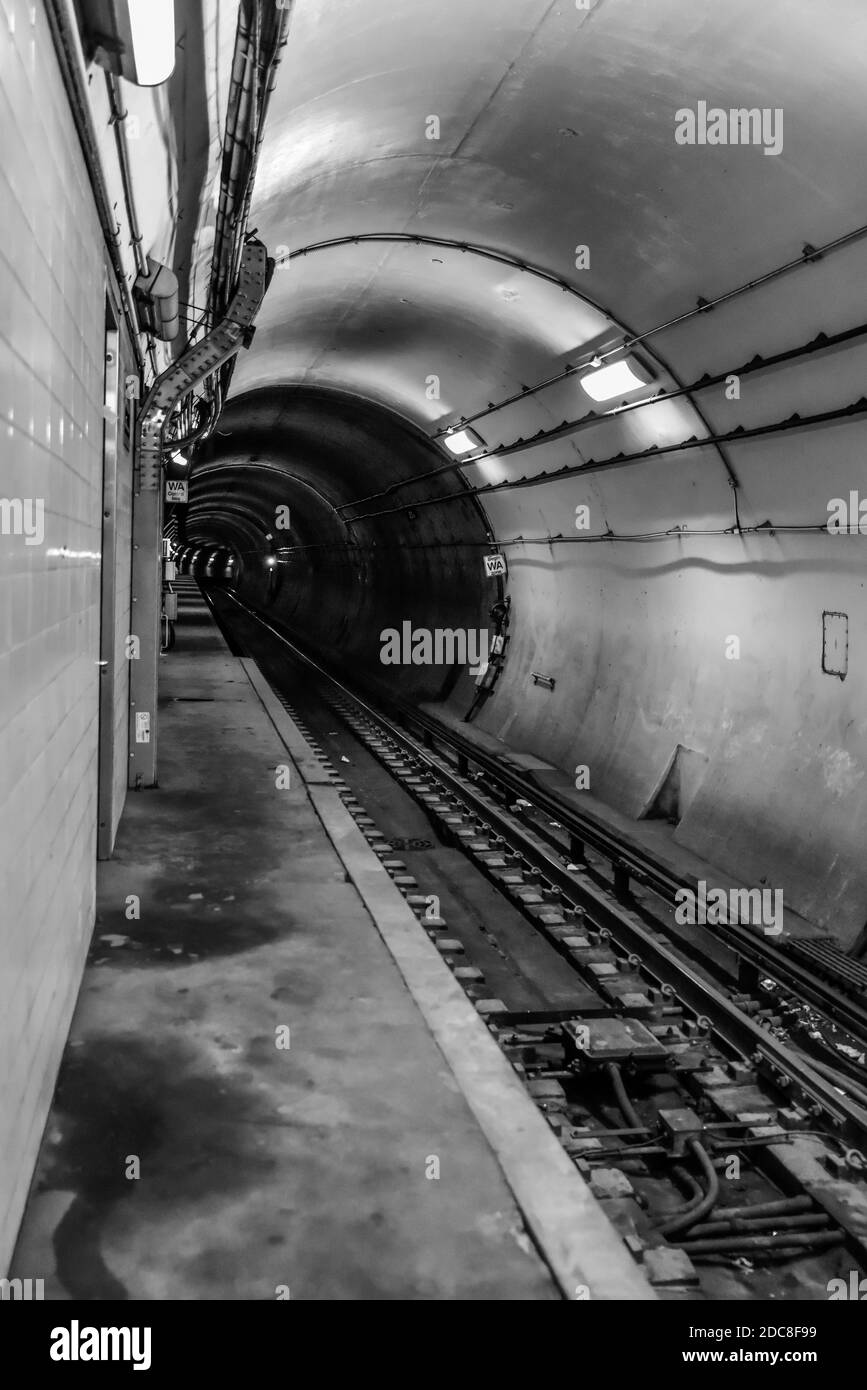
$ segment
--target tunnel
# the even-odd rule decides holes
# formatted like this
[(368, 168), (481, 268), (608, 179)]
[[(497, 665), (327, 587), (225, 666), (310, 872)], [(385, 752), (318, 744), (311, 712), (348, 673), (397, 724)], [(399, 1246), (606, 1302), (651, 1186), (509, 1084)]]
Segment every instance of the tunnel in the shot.
[(674, 1332), (657, 1357), (663, 1372), (714, 1339), (729, 1360), (806, 1360), (854, 1354), (817, 1305), (867, 1297), (867, 692), (865, 562), (867, 10), (854, 0), (420, 0), (3, 0), (0, 78), (5, 123), (0, 345), (4, 440), (0, 477), (0, 903), (0, 1300), (148, 1302), (141, 1327), (47, 1326), (52, 1359), (187, 1365), (178, 1302), (206, 1327), (211, 1303), (266, 1301), (592, 1301), (601, 1339), (627, 1300), (639, 1334), (621, 1353), (637, 1376), (659, 1302)]
[[(829, 498), (847, 498), (859, 466), (864, 342), (832, 342), (856, 324), (850, 293), (865, 251), (858, 238), (818, 254), (859, 225), (859, 195), (846, 174), (860, 151), (857, 32), (847, 55), (810, 4), (788, 5), (772, 20), (754, 5), (523, 5), (479, 4), (459, 21), (448, 6), (415, 6), (413, 23), (396, 24), (389, 3), (321, 14), (298, 12), (260, 158), (251, 213), (278, 266), (220, 423), (193, 467), (188, 537), (231, 544), (243, 564), (240, 591), (349, 669), (382, 679), (380, 632), (396, 627), (483, 627), (499, 591), (481, 564), (486, 548), (506, 556), (512, 605), (508, 661), (476, 721), (488, 734), (565, 770), (590, 765), (592, 791), (631, 819), (653, 816), (667, 783), (677, 782), (675, 840), (733, 872), (780, 883), (793, 907), (852, 947), (867, 922), (867, 885), (858, 846), (864, 817), (863, 671), (823, 672), (829, 613), (843, 613), (852, 632), (864, 623), (860, 542), (827, 534)], [(677, 145), (668, 117), (706, 93), (731, 92), (730, 107), (756, 108), (759, 91), (773, 92), (784, 148)], [(581, 389), (582, 366), (623, 359), (622, 344), (632, 342), (650, 380), (598, 402)], [(466, 676), (444, 693), (440, 672), (389, 666), (386, 677), (408, 698), (443, 699), (462, 717), (474, 695)], [(447, 471), (446, 433), (468, 420), (484, 445), (479, 463)], [(279, 505), (289, 507), (289, 531), (277, 530)], [(357, 53), (377, 53), (372, 68), (359, 71)], [(533, 671), (555, 680), (554, 690), (533, 683)], [(264, 567), (275, 551), (276, 583)]]

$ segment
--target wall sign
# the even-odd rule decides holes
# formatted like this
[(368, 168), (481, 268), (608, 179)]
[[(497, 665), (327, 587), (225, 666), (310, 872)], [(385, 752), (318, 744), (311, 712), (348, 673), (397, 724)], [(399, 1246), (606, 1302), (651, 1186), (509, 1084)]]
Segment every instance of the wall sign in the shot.
[(165, 486), (165, 502), (184, 503), (188, 502), (188, 480), (184, 479), (166, 479)]
[(487, 577), (506, 575), (506, 561), (504, 556), (497, 554), (493, 554), (484, 556), (485, 573)]

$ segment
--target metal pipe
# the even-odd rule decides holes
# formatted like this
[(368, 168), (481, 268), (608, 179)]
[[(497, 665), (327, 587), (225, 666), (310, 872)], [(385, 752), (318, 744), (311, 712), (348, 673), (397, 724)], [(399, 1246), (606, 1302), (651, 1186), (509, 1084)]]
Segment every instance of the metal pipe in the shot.
[(101, 160), (86, 89), (82, 76), (83, 59), (78, 34), (77, 24), (70, 0), (47, 0), (46, 13), (61, 73), (94, 197), (97, 212), (114, 273), (139, 371), (145, 372), (145, 357), (139, 341), (141, 330), (133, 301), (126, 281), (119, 239), (102, 171)]
[(867, 1088), (861, 1085), (847, 1075), (841, 1075), (838, 1070), (817, 1058), (812, 1054), (802, 1054), (807, 1062), (822, 1076), (830, 1081), (841, 1090), (851, 1095), (863, 1105), (867, 1107)]
[(231, 73), (227, 101), (219, 196), (215, 224), (211, 280), (208, 295), (208, 303), (212, 321), (218, 315), (227, 298), (227, 282), (226, 261), (233, 251), (227, 229), (230, 205), (234, 189), (240, 174), (240, 152), (241, 142), (238, 137), (242, 105), (249, 96), (250, 65), (247, 59), (250, 39), (250, 28), (246, 18), (246, 7), (243, 2), (239, 7)]
[[(282, 56), (281, 51), (286, 45), (289, 25), (294, 0), (285, 0), (280, 8), (278, 26), (271, 47), (266, 69), (266, 83), (261, 93), (255, 128), (256, 134), (250, 162), (250, 169), (238, 224), (241, 229), (246, 228), (253, 191), (256, 170), (265, 130), (265, 120), (271, 96), (276, 86), (277, 72)], [(261, 7), (256, 6), (257, 26), (261, 25)], [(261, 47), (261, 33), (257, 32), (257, 36)]]
[[(801, 347), (784, 351), (765, 358), (758, 357), (739, 366), (712, 376), (707, 375), (688, 385), (671, 390), (664, 390), (655, 396), (616, 407), (611, 410), (599, 413), (592, 410), (582, 417), (561, 424), (548, 430), (540, 430), (537, 434), (526, 439), (520, 438), (511, 444), (499, 446), (491, 456), (505, 457), (549, 441), (570, 436), (584, 428), (591, 427), (604, 421), (682, 397), (698, 394), (712, 387), (725, 383), (730, 375), (742, 377), (798, 360), (817, 352), (840, 346), (867, 333), (867, 323), (828, 337), (822, 334)], [(460, 466), (467, 467), (478, 460), (471, 460)]]
[(704, 1190), (699, 1182), (684, 1168), (680, 1165), (673, 1165), (671, 1174), (676, 1177), (682, 1186), (690, 1190), (690, 1194), (685, 1204), (667, 1213), (662, 1217), (656, 1218), (652, 1224), (657, 1227), (660, 1223), (681, 1216), (691, 1216), (698, 1206), (704, 1199)]
[(689, 1238), (703, 1236), (722, 1235), (728, 1232), (749, 1234), (761, 1230), (779, 1230), (819, 1228), (827, 1228), (831, 1217), (826, 1213), (811, 1213), (786, 1216), (761, 1216), (754, 1219), (722, 1220), (717, 1217), (710, 1221), (693, 1227), (689, 1233)]
[[(561, 438), (567, 437), (583, 429), (600, 425), (606, 421), (682, 397), (694, 395), (725, 382), (730, 375), (745, 376), (781, 365), (821, 351), (833, 349), (867, 334), (867, 324), (861, 324), (833, 335), (820, 334), (808, 343), (765, 358), (757, 357), (743, 364), (712, 376), (706, 375), (687, 385), (663, 391), (652, 397), (632, 402), (601, 412), (591, 410), (586, 414), (525, 439), (521, 438), (508, 445), (499, 446), (494, 454), (485, 455), (480, 459), (447, 462), (435, 468), (398, 481), (379, 491), (340, 505), (344, 508), (362, 505), (393, 494), (408, 486), (465, 469), (491, 456), (504, 457)], [(583, 367), (568, 367), (562, 376), (573, 375)], [(440, 431), (430, 437), (435, 440), (444, 432)]]
[(672, 1165), (672, 1176), (684, 1187), (689, 1191), (688, 1199), (684, 1204), (654, 1219), (652, 1225), (657, 1226), (676, 1217), (685, 1216), (691, 1216), (698, 1206), (704, 1199), (704, 1190), (699, 1182), (681, 1165)]
[(677, 1241), (678, 1247), (691, 1256), (714, 1253), (731, 1254), (769, 1250), (790, 1250), (795, 1253), (805, 1250), (822, 1250), (842, 1243), (845, 1237), (842, 1231), (794, 1234), (742, 1236), (734, 1238), (714, 1238), (691, 1241)]
[[(584, 355), (587, 360), (493, 404), (438, 431), (432, 437), (436, 439), (462, 425), (470, 424), (561, 381), (597, 358), (601, 360), (628, 350), (658, 333), (687, 321), (727, 301), (746, 293), (847, 246), (867, 235), (867, 223), (817, 248), (806, 247), (800, 256), (709, 301), (702, 301), (694, 307), (640, 334), (627, 335), (622, 343), (604, 352), (589, 352)], [(417, 244), (452, 249), (482, 257), (535, 276), (592, 305), (609, 319), (613, 317), (605, 308), (577, 289), (562, 277), (515, 256), (476, 244), (451, 238), (428, 236), (412, 233), (358, 233), (327, 239), (292, 251), (281, 260), (281, 264), (314, 253), (366, 242)]]
[[(389, 540), (386, 544), (348, 540), (343, 542), (346, 549), (367, 552), (398, 549), (483, 548), (525, 545), (539, 545), (550, 546), (564, 544), (669, 542), (693, 538), (718, 537), (733, 537), (743, 535), (771, 536), (779, 533), (796, 534), (828, 534), (827, 524), (818, 523), (810, 525), (779, 525), (769, 522), (761, 525), (745, 527), (738, 533), (733, 527), (689, 530), (674, 529), (664, 532), (637, 534), (610, 533), (588, 537), (559, 535), (539, 537), (516, 537), (494, 540), (438, 540), (427, 542)], [(333, 549), (332, 542), (318, 542), (289, 547), (296, 550)], [(858, 526), (854, 525), (841, 534), (861, 535)], [(353, 525), (351, 518), (345, 525)]]
[[(149, 273), (148, 259), (142, 249), (142, 236), (139, 225), (134, 196), (125, 126), (127, 114), (122, 108), (119, 81), (115, 75), (106, 70), (105, 77), (115, 134), (115, 140), (130, 233), (130, 239), (138, 275), (145, 276)], [(158, 373), (157, 361), (153, 341), (148, 336), (148, 354), (154, 376)]]
[[(867, 223), (817, 248), (805, 246), (800, 256), (709, 301), (700, 300), (694, 308), (672, 318), (640, 334), (627, 336), (624, 342), (606, 351), (589, 355), (591, 361), (603, 362), (619, 353), (628, 351), (655, 335), (683, 323), (720, 305), (766, 284), (795, 269), (799, 269), (826, 255), (851, 244), (867, 235)], [(460, 421), (461, 425), (470, 424), (520, 400), (523, 396), (533, 394), (562, 380), (566, 373), (560, 373)]]
[(268, 32), (264, 39), (262, 31), (262, 7), (251, 0), (242, 0), (239, 9), (228, 98), (220, 190), (215, 228), (212, 274), (208, 295), (209, 310), (213, 316), (220, 316), (237, 270), (247, 223), (255, 173), (264, 132), (265, 118), (289, 24), (290, 6), (286, 5), (277, 10), (267, 7)]
[(689, 1146), (699, 1163), (707, 1181), (707, 1190), (701, 1201), (691, 1209), (685, 1211), (666, 1221), (657, 1228), (657, 1234), (667, 1238), (674, 1233), (693, 1226), (712, 1210), (719, 1196), (719, 1179), (713, 1164), (704, 1147), (698, 1139), (693, 1138), (688, 1141)]
[[(471, 490), (471, 495), (477, 498), (487, 494), (538, 486), (548, 483), (622, 467), (641, 461), (654, 460), (663, 456), (723, 444), (734, 443), (859, 417), (867, 414), (867, 398), (861, 398), (848, 406), (803, 417), (796, 414), (774, 424), (747, 429), (738, 427), (729, 432), (699, 438), (695, 436), (676, 444), (653, 447), (628, 454), (620, 454), (576, 465), (565, 465), (558, 470), (482, 486)], [(414, 510), (433, 505), (440, 505), (467, 497), (467, 490), (461, 490), (436, 497), (416, 500), (400, 506), (362, 514), (351, 519), (353, 523), (383, 516), (397, 516), (410, 509)], [(495, 450), (483, 458), (497, 457)]]
[(139, 226), (133, 189), (125, 127), (127, 112), (122, 109), (121, 95), (119, 81), (113, 73), (105, 71), (105, 80), (108, 93), (122, 184), (126, 206), (129, 225), (131, 242), (139, 275), (146, 276), (149, 270), (147, 258), (142, 249), (142, 235)]
[(730, 1207), (717, 1209), (715, 1220), (736, 1220), (746, 1217), (782, 1215), (811, 1211), (813, 1207), (812, 1199), (807, 1195), (760, 1203), (750, 1206)]
[(687, 1188), (689, 1193), (687, 1205), (691, 1206), (694, 1202), (703, 1196), (703, 1189), (695, 1177), (682, 1165), (678, 1164), (672, 1166), (672, 1174), (683, 1187)]
[(610, 1061), (605, 1069), (611, 1081), (617, 1102), (626, 1124), (634, 1130), (642, 1130), (642, 1125), (641, 1119), (634, 1107), (626, 1089), (619, 1064)]

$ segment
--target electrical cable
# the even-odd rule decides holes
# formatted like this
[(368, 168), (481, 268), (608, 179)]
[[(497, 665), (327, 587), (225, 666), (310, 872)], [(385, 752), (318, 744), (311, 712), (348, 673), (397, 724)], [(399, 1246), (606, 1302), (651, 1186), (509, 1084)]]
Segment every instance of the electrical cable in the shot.
[(713, 1164), (705, 1148), (697, 1138), (691, 1138), (687, 1143), (697, 1159), (707, 1181), (707, 1188), (704, 1196), (695, 1206), (668, 1219), (656, 1228), (658, 1234), (666, 1238), (673, 1234), (691, 1227), (713, 1210), (719, 1195), (719, 1179)]

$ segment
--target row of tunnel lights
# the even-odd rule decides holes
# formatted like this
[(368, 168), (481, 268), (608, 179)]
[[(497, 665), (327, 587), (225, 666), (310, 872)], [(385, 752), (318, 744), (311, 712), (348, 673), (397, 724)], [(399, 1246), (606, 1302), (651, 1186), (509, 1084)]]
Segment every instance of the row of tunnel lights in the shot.
[[(602, 365), (600, 359), (594, 359), (590, 371), (579, 378), (579, 383), (585, 392), (597, 403), (610, 400), (650, 384), (653, 378), (648, 369), (634, 357), (629, 357), (608, 365)], [(462, 457), (486, 448), (486, 443), (476, 431), (467, 426), (449, 432), (443, 439), (444, 446), (455, 456)]]
[[(628, 357), (613, 364), (595, 366), (595, 360), (591, 370), (579, 379), (579, 383), (588, 395), (596, 402), (604, 402), (650, 384), (653, 378), (648, 369), (634, 357)], [(448, 451), (459, 458), (486, 448), (486, 443), (478, 433), (468, 425), (449, 432), (443, 439), (443, 443)], [(173, 452), (170, 457), (177, 468), (188, 467), (189, 459), (179, 452)]]
[[(597, 359), (591, 365), (593, 369), (580, 379), (580, 383), (589, 396), (596, 402), (606, 401), (647, 385), (652, 381), (652, 374), (637, 359), (630, 357), (606, 366), (596, 365)], [(443, 440), (445, 447), (456, 456), (464, 456), (486, 448), (485, 442), (472, 428), (464, 427), (447, 434)], [(273, 550), (265, 556), (265, 568), (276, 569), (279, 560)], [(183, 464), (188, 462), (177, 453), (173, 458)], [(272, 537), (268, 536), (267, 540), (272, 543)]]

